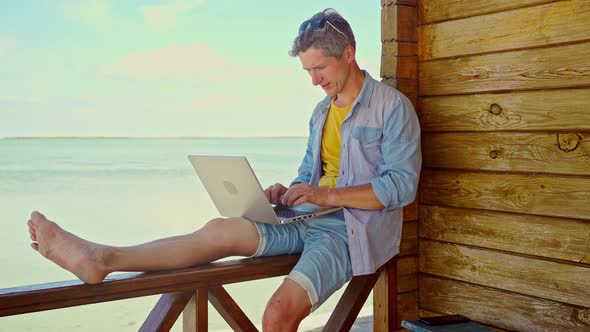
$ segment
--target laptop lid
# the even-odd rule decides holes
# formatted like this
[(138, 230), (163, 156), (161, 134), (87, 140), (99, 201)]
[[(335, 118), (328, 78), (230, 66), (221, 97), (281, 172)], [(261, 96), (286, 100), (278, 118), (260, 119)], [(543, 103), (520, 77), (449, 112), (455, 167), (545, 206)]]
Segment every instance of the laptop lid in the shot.
[(188, 158), (221, 215), (228, 217), (242, 217), (252, 221), (264, 223), (287, 223), (312, 218), (342, 209), (341, 207), (321, 207), (311, 204), (305, 204), (295, 207), (273, 206), (268, 200), (259, 182), (246, 158), (242, 156), (213, 156), (189, 155)]
[(211, 156), (189, 155), (188, 158), (221, 215), (228, 217), (242, 217), (252, 221), (268, 223), (280, 223), (273, 209), (246, 158), (239, 156)]

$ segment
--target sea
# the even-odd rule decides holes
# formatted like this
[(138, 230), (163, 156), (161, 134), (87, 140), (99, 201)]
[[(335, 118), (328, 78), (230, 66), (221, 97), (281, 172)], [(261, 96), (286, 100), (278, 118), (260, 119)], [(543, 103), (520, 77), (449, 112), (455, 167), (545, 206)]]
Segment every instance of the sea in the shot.
[[(190, 164), (186, 155), (194, 154), (236, 156), (246, 156), (263, 187), (279, 182), (287, 185), (295, 176), (306, 146), (306, 139), (302, 137), (272, 138), (160, 138), (156, 139), (132, 138), (43, 138), (0, 139), (0, 289), (75, 279), (73, 275), (44, 258), (31, 248), (26, 223), (32, 211), (40, 211), (67, 230), (90, 241), (120, 246), (134, 245), (165, 237), (188, 233), (197, 229), (209, 220), (218, 216), (218, 212)], [(137, 298), (0, 318), (0, 331), (137, 331), (160, 296), (149, 296)], [(282, 281), (283, 277), (272, 278), (228, 285), (224, 286), (255, 325), (259, 326), (266, 303)], [(324, 325), (342, 293), (342, 288), (301, 324), (301, 330), (310, 330)], [(231, 329), (211, 305), (209, 311), (209, 329), (213, 331), (227, 331)], [(370, 315), (372, 310), (370, 298), (361, 313)], [(172, 331), (182, 331), (182, 318), (179, 318)]]

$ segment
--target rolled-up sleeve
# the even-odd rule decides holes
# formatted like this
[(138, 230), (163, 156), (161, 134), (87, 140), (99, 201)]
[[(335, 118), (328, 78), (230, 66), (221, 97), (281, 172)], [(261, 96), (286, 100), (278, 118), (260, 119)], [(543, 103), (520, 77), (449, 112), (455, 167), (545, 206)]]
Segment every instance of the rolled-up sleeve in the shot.
[(309, 122), (309, 133), (307, 145), (304, 157), (298, 169), (298, 176), (291, 182), (290, 186), (297, 183), (310, 183), (312, 174), (313, 164), (313, 116)]
[(420, 128), (417, 116), (411, 104), (407, 98), (402, 98), (400, 102), (395, 105), (384, 121), (383, 132), (383, 138), (381, 144), (381, 150), (383, 158), (383, 163), (378, 170), (378, 176), (371, 180), (371, 185), (376, 196), (386, 209), (392, 209), (404, 206), (413, 202), (417, 191), (422, 161), (420, 139)]

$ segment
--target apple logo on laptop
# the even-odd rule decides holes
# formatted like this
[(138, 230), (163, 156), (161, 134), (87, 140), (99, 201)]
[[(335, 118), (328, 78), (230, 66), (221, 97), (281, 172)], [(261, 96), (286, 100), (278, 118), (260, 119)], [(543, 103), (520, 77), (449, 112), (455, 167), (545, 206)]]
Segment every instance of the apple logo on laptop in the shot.
[(223, 181), (224, 188), (225, 188), (227, 192), (231, 194), (236, 195), (238, 194), (238, 190), (237, 189), (233, 183), (229, 181)]

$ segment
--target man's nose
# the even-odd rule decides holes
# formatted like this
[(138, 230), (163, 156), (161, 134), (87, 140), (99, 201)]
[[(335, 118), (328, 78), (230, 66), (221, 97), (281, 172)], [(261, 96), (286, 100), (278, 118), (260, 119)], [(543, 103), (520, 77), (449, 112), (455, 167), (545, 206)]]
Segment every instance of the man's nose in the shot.
[(311, 76), (312, 80), (312, 84), (315, 86), (317, 86), (321, 81), (321, 77), (318, 75), (316, 75), (312, 74)]

